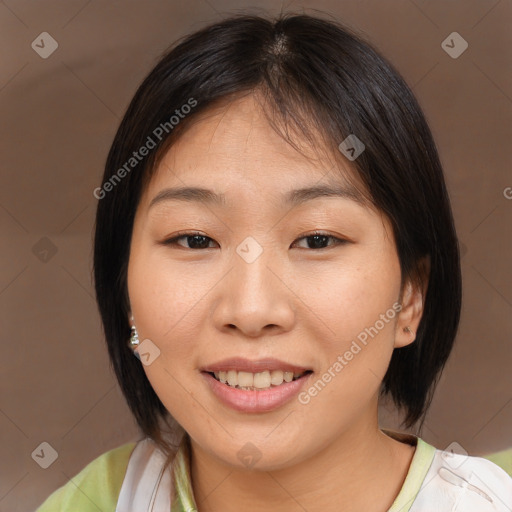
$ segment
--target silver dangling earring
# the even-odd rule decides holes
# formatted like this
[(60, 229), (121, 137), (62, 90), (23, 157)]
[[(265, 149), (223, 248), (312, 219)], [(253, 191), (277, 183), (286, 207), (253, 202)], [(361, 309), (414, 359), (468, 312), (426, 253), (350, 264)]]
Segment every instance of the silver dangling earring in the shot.
[(136, 328), (133, 324), (131, 328), (131, 333), (129, 343), (130, 349), (135, 350), (139, 344), (140, 343), (138, 333)]

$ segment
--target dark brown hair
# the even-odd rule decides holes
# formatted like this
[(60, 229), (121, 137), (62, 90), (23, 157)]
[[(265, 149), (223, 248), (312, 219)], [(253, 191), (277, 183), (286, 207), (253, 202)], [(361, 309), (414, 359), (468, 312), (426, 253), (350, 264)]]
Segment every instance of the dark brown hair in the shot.
[[(413, 344), (395, 350), (382, 384), (382, 394), (389, 394), (397, 406), (405, 411), (404, 425), (411, 427), (425, 415), (438, 379), (452, 348), (459, 322), (461, 303), (461, 276), (458, 244), (441, 164), (430, 129), (412, 92), (396, 70), (365, 40), (337, 22), (306, 15), (285, 14), (274, 20), (256, 16), (236, 16), (208, 26), (182, 39), (164, 55), (139, 87), (124, 116), (109, 152), (104, 173), (102, 196), (98, 203), (95, 231), (94, 268), (96, 295), (112, 365), (127, 402), (144, 434), (165, 447), (161, 437), (162, 420), (169, 420), (169, 414), (149, 383), (141, 364), (126, 344), (131, 331), (128, 321), (127, 269), (134, 217), (142, 192), (164, 151), (193, 120), (216, 104), (244, 94), (263, 92), (269, 119), (284, 126), (288, 138), (288, 126), (312, 143), (312, 132), (320, 133), (328, 148), (344, 159), (337, 147), (348, 135), (355, 134), (365, 145), (364, 151), (352, 164), (373, 205), (391, 220), (403, 277), (419, 280), (424, 274), (424, 263), (427, 258), (430, 266), (423, 315)], [(135, 151), (147, 144), (150, 137), (156, 146), (137, 162), (131, 160)], [(170, 119), (177, 109), (183, 114), (173, 128)], [(195, 102), (193, 109), (179, 110)]]

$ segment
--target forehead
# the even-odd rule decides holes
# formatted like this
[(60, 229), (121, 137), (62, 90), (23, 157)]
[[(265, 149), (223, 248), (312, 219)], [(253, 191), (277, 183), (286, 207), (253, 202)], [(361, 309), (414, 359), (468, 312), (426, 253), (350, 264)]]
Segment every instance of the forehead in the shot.
[[(298, 150), (270, 125), (258, 97), (251, 94), (196, 114), (187, 127), (162, 158), (154, 172), (148, 188), (149, 200), (153, 200), (156, 193), (165, 187), (181, 188), (202, 187), (218, 191), (219, 198), (213, 198), (213, 202), (228, 204), (232, 196), (257, 195), (280, 198), (284, 191), (301, 188), (324, 188), (327, 196), (335, 188), (346, 196), (365, 203), (354, 169), (337, 154), (335, 158), (319, 144), (312, 146), (295, 134), (292, 138)], [(293, 197), (288, 193), (287, 200), (300, 199), (300, 194)], [(201, 196), (207, 200), (208, 194)]]

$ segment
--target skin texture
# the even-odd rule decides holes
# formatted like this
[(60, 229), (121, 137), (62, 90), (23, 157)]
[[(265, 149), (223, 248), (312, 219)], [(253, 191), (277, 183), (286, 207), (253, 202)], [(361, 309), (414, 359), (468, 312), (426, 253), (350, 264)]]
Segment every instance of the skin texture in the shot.
[[(305, 511), (387, 511), (401, 488), (415, 449), (392, 439), (379, 431), (377, 417), (377, 393), (394, 348), (412, 343), (422, 314), (423, 296), (408, 282), (401, 297), (401, 272), (390, 222), (380, 213), (353, 200), (340, 197), (319, 197), (291, 209), (280, 197), (291, 189), (335, 182), (344, 184), (351, 172), (348, 159), (343, 169), (310, 150), (309, 159), (296, 151), (271, 128), (252, 94), (209, 113), (190, 126), (164, 156), (142, 198), (135, 217), (128, 271), (128, 286), (131, 310), (141, 340), (148, 338), (160, 349), (160, 356), (144, 369), (153, 388), (171, 414), (192, 437), (192, 484), (199, 511), (264, 510)], [(255, 414), (240, 413), (222, 404), (208, 388), (198, 369), (229, 357), (241, 356), (252, 360), (271, 357), (314, 370), (310, 382), (314, 382), (349, 349), (352, 341), (398, 302), (403, 307), (325, 387), (305, 405), (294, 399), (275, 411)], [(226, 205), (179, 201), (161, 201), (148, 210), (149, 203), (162, 189), (175, 186), (201, 186), (226, 194)], [(264, 250), (256, 260), (248, 264), (235, 250), (250, 235)], [(257, 447), (261, 457), (251, 470), (236, 455), (248, 441)], [(189, 231), (198, 231), (207, 241), (181, 239), (171, 246), (162, 242)], [(339, 245), (329, 237), (320, 241), (319, 248), (307, 237), (315, 230), (348, 241)]]

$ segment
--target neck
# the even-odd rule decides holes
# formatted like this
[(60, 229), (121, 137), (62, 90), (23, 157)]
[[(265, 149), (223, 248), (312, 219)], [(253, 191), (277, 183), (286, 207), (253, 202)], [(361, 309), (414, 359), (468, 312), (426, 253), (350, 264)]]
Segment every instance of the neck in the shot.
[(362, 418), (357, 424), (311, 456), (292, 466), (273, 471), (239, 469), (228, 465), (206, 452), (192, 440), (191, 445), (191, 475), (198, 512), (211, 512), (221, 510), (228, 512), (243, 510), (249, 512), (278, 509), (283, 512), (303, 510), (321, 510), (325, 512), (353, 512), (362, 510), (380, 512), (387, 511), (400, 491), (408, 471), (415, 449), (389, 437), (379, 430), (376, 413), (368, 422), (369, 417)]

